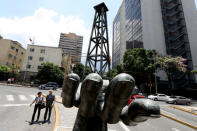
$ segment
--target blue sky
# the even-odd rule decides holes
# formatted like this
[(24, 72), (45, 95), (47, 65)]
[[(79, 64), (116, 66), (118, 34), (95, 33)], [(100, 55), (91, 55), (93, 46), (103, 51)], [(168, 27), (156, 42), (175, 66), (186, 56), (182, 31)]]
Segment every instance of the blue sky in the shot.
[[(110, 51), (112, 47), (112, 23), (115, 16), (121, 4), (122, 0), (104, 0), (106, 1), (98, 0), (0, 0), (1, 5), (0, 18), (0, 34), (5, 38), (14, 40), (18, 41), (26, 48), (27, 44), (30, 44), (29, 38), (34, 39), (36, 45), (54, 46), (57, 47), (59, 42), (59, 37), (61, 32), (65, 33), (74, 32), (80, 35), (84, 36), (83, 47), (82, 52), (87, 54), (87, 49), (95, 11), (92, 7), (102, 2), (105, 2), (109, 10), (108, 15), (108, 20), (110, 43)], [(81, 60), (84, 62), (85, 57)]]
[[(0, 18), (0, 35), (6, 38), (18, 41), (26, 48), (26, 45), (30, 43), (29, 38), (35, 39), (35, 44), (51, 46), (58, 46), (60, 32), (64, 32), (62, 33), (74, 32), (80, 35), (84, 36), (84, 43), (82, 52), (85, 53), (87, 52), (87, 48), (94, 15), (94, 11), (93, 6), (94, 6), (104, 1), (101, 0), (0, 0), (1, 5)], [(108, 16), (109, 35), (110, 39), (110, 44), (111, 46), (112, 34), (112, 23), (115, 16), (121, 4), (122, 0), (104, 0), (109, 9)], [(196, 1), (197, 6), (197, 0)]]
[[(55, 11), (56, 12), (65, 16), (75, 16), (80, 18), (84, 20), (85, 22), (85, 26), (89, 28), (90, 24), (92, 24), (93, 15), (94, 13), (93, 6), (100, 3), (100, 2), (104, 2), (101, 0), (1, 0), (1, 8), (0, 17), (6, 17), (13, 18), (16, 16), (20, 18), (27, 16), (33, 15), (36, 10), (40, 8), (43, 8)], [(105, 1), (104, 1), (108, 7), (110, 11), (108, 15), (109, 22), (111, 25), (112, 20), (118, 9), (122, 1), (123, 0), (107, 0)]]

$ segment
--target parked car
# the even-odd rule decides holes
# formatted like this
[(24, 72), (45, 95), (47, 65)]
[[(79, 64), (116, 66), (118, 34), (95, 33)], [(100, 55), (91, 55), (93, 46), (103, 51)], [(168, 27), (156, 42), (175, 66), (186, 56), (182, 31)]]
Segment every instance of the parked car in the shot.
[(170, 96), (168, 96), (164, 94), (156, 94), (152, 95), (149, 95), (148, 98), (149, 99), (156, 101), (167, 101), (169, 97)]
[(176, 96), (170, 96), (166, 102), (166, 103), (173, 104), (174, 103), (176, 98), (178, 97)]
[(49, 89), (56, 90), (58, 88), (58, 84), (55, 82), (49, 82), (46, 84), (42, 84), (37, 88), (42, 89), (46, 89), (51, 90)]
[(131, 96), (129, 99), (128, 105), (134, 101), (132, 100), (138, 99), (145, 98), (145, 96), (139, 95), (133, 95), (135, 96)]
[(171, 96), (173, 97), (169, 97), (169, 98), (166, 102), (166, 103), (177, 104), (190, 105), (191, 105), (191, 99), (185, 97), (179, 96)]

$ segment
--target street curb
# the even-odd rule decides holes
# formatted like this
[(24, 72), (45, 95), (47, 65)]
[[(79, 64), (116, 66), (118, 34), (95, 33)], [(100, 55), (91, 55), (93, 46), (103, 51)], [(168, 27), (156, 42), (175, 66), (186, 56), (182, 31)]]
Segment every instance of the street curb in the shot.
[(179, 120), (173, 117), (163, 113), (161, 113), (161, 115), (167, 118), (175, 121), (179, 123), (187, 126), (196, 130), (197, 130), (197, 126), (192, 125), (188, 123), (181, 120)]
[(60, 117), (59, 112), (59, 111), (56, 104), (54, 104), (55, 116), (55, 124), (53, 130), (54, 131), (56, 131), (57, 126), (59, 126), (60, 119), (59, 115)]
[(37, 88), (35, 87), (27, 86), (16, 84), (12, 84), (0, 83), (0, 85), (7, 86), (22, 87), (23, 88)]
[(180, 110), (185, 112), (190, 113), (194, 115), (197, 115), (197, 113), (191, 111), (178, 106), (169, 106), (172, 108)]
[(24, 85), (13, 84), (1, 83), (0, 84), (0, 85), (9, 86), (22, 87)]

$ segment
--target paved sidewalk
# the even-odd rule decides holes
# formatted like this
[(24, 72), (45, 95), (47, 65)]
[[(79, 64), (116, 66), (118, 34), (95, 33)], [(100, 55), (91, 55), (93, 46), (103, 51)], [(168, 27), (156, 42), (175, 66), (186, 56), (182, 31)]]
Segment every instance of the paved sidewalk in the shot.
[(21, 87), (22, 87), (35, 88), (37, 88), (32, 86), (27, 85), (15, 84), (10, 84), (4, 83), (0, 83), (0, 85), (8, 86)]
[(62, 105), (61, 100), (62, 102), (61, 98), (57, 98), (56, 103), (59, 113), (60, 117), (60, 120), (58, 125), (56, 129), (54, 130), (57, 131), (72, 131), (72, 128), (74, 124), (76, 115), (77, 115), (78, 108), (74, 107), (70, 108), (66, 108)]

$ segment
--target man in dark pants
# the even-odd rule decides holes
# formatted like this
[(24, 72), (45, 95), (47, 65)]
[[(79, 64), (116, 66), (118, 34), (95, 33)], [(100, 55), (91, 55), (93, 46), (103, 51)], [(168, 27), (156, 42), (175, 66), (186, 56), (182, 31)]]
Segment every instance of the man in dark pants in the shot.
[(55, 95), (53, 95), (53, 91), (51, 90), (50, 89), (49, 93), (46, 98), (46, 108), (44, 116), (44, 122), (42, 123), (45, 123), (46, 122), (47, 114), (48, 112), (48, 120), (47, 121), (50, 122), (50, 118), (53, 105), (53, 103), (55, 99)]

